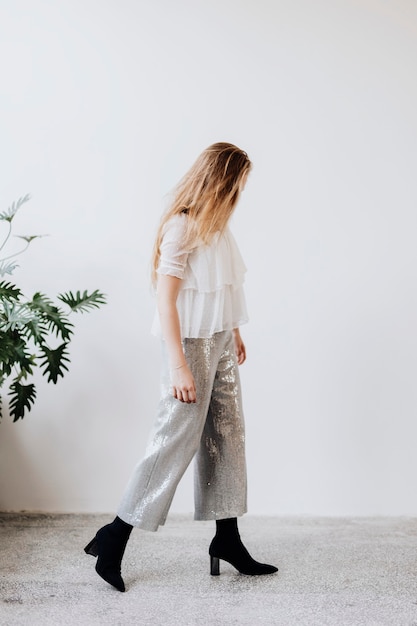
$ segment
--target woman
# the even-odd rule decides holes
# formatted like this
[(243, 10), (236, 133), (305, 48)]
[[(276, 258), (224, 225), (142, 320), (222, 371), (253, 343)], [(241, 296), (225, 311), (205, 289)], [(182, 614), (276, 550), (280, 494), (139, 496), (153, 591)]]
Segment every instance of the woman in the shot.
[(246, 360), (246, 351), (238, 327), (248, 321), (242, 283), (246, 269), (228, 224), (251, 169), (251, 163), (246, 153), (230, 143), (215, 143), (204, 151), (178, 185), (171, 207), (162, 218), (155, 242), (153, 258), (153, 278), (156, 288), (158, 313), (154, 325), (154, 333), (162, 335), (165, 357), (162, 378), (162, 392), (157, 419), (144, 458), (136, 467), (126, 489), (115, 520), (100, 529), (84, 551), (97, 557), (96, 572), (120, 591), (126, 591), (120, 570), (122, 557), (133, 526), (154, 532), (164, 523), (178, 483), (189, 464), (195, 455), (195, 520), (216, 520), (216, 533), (209, 548), (212, 575), (219, 575), (219, 559), (228, 561), (241, 573), (252, 575), (270, 574), (277, 571), (277, 567), (256, 562), (244, 547), (238, 531), (237, 518), (246, 512), (246, 475), (243, 416), (238, 366)]

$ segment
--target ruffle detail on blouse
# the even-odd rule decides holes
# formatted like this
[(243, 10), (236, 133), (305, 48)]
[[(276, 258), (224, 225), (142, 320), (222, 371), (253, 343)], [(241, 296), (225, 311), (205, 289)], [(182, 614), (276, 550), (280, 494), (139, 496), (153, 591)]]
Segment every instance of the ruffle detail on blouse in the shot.
[(161, 253), (160, 262), (157, 272), (158, 274), (171, 275), (183, 280), (182, 289), (192, 289), (202, 292), (212, 292), (221, 289), (226, 285), (233, 285), (237, 288), (243, 284), (246, 268), (236, 242), (228, 227), (223, 234), (216, 236), (209, 245), (201, 245), (191, 251), (184, 247), (183, 241), (186, 230), (187, 215), (180, 215), (172, 218), (166, 225), (161, 246)]
[(184, 274), (182, 290), (196, 290), (201, 293), (221, 290), (225, 286), (230, 286), (235, 289), (239, 287), (243, 284), (246, 271), (246, 267), (231, 231), (227, 229), (223, 235), (218, 237), (209, 245), (200, 247), (195, 251), (191, 252), (188, 257), (188, 264), (185, 270)]
[[(173, 218), (166, 224), (161, 245), (161, 255), (158, 274), (174, 276), (182, 280), (177, 299), (177, 307), (181, 328), (181, 336), (190, 338), (209, 337), (215, 333), (236, 328), (248, 321), (243, 285), (246, 268), (232, 233), (229, 229), (213, 238), (209, 245), (201, 245), (190, 251), (183, 245), (187, 224), (187, 215), (181, 215)], [(160, 335), (161, 331), (158, 313), (156, 314), (152, 330), (153, 334)]]

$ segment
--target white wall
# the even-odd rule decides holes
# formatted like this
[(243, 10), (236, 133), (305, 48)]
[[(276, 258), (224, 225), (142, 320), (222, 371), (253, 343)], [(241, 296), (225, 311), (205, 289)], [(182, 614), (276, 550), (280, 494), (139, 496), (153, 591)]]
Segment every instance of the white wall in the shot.
[[(154, 305), (148, 282), (148, 260), (156, 226), (167, 193), (202, 149), (215, 140), (232, 141), (247, 150), (255, 166), (232, 225), (248, 266), (247, 295), (252, 322), (243, 330), (250, 359), (242, 368), (252, 514), (417, 515), (417, 421), (416, 162), (417, 130), (417, 8), (414, 0), (164, 0), (0, 0), (0, 211), (28, 191), (34, 196), (16, 220), (16, 233), (50, 233), (49, 237), (32, 244), (14, 277), (29, 295), (38, 289), (51, 295), (70, 289), (101, 289), (109, 295), (106, 308), (77, 318), (70, 373), (55, 387), (39, 379), (38, 402), (24, 421), (13, 424), (7, 414), (0, 425), (0, 508), (4, 510), (113, 511), (134, 463), (142, 455), (158, 397), (159, 345), (149, 334)], [(172, 511), (193, 510), (191, 471), (178, 490)]]

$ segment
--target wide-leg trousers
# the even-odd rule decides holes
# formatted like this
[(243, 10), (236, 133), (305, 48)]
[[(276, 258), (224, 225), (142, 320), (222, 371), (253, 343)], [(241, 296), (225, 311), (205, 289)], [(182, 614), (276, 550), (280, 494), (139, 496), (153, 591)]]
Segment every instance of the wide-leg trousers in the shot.
[(191, 338), (183, 340), (183, 351), (196, 383), (197, 402), (193, 404), (182, 403), (172, 396), (167, 354), (165, 349), (162, 379), (162, 393), (157, 416), (143, 459), (135, 468), (125, 491), (117, 514), (125, 522), (145, 530), (155, 531), (165, 522), (177, 485), (191, 461), (195, 456), (194, 491), (196, 520), (221, 519), (242, 516), (247, 511), (247, 486), (245, 452), (245, 437), (239, 373), (231, 331), (223, 331), (208, 338)]

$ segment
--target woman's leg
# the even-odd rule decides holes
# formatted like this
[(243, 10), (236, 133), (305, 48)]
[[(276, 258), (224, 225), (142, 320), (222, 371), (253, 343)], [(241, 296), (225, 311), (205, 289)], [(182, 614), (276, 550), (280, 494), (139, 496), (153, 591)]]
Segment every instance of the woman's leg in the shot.
[(231, 518), (243, 515), (247, 510), (247, 485), (245, 451), (245, 432), (240, 380), (231, 331), (216, 335), (221, 353), (217, 363), (209, 407), (195, 463), (195, 519), (201, 520)]
[(195, 497), (196, 507), (195, 518), (201, 520), (216, 519), (216, 534), (210, 546), (211, 574), (219, 575), (219, 559), (226, 560), (242, 573), (250, 575), (260, 575), (271, 574), (277, 571), (277, 567), (255, 561), (242, 543), (238, 529), (237, 518), (246, 512), (247, 487), (246, 476), (244, 422), (242, 406), (240, 381), (233, 340), (231, 333), (221, 334), (224, 344), (218, 363), (213, 385), (212, 395), (195, 465)]
[(121, 574), (121, 563), (130, 532), (133, 526), (147, 530), (156, 531), (159, 525), (164, 523), (178, 483), (198, 448), (210, 401), (212, 387), (219, 353), (218, 342), (213, 339), (185, 339), (184, 344), (184, 352), (195, 378), (197, 391), (197, 402), (193, 404), (185, 404), (173, 398), (170, 384), (167, 354), (165, 356), (162, 377), (162, 392), (157, 419), (144, 458), (135, 468), (123, 496), (116, 519), (112, 523), (101, 528), (85, 548), (86, 553), (97, 557), (96, 571), (105, 580), (121, 591), (126, 590)]
[(185, 339), (183, 343), (185, 356), (196, 381), (197, 402), (193, 404), (183, 403), (172, 397), (167, 359), (165, 353), (162, 386), (162, 396), (160, 401), (157, 419), (143, 459), (136, 467), (125, 490), (117, 515), (127, 523), (145, 530), (156, 531), (160, 525), (164, 523), (176, 489), (180, 480), (199, 447), (202, 433), (209, 408), (213, 384), (216, 373), (218, 360), (222, 352), (222, 346), (216, 335), (208, 339)]

